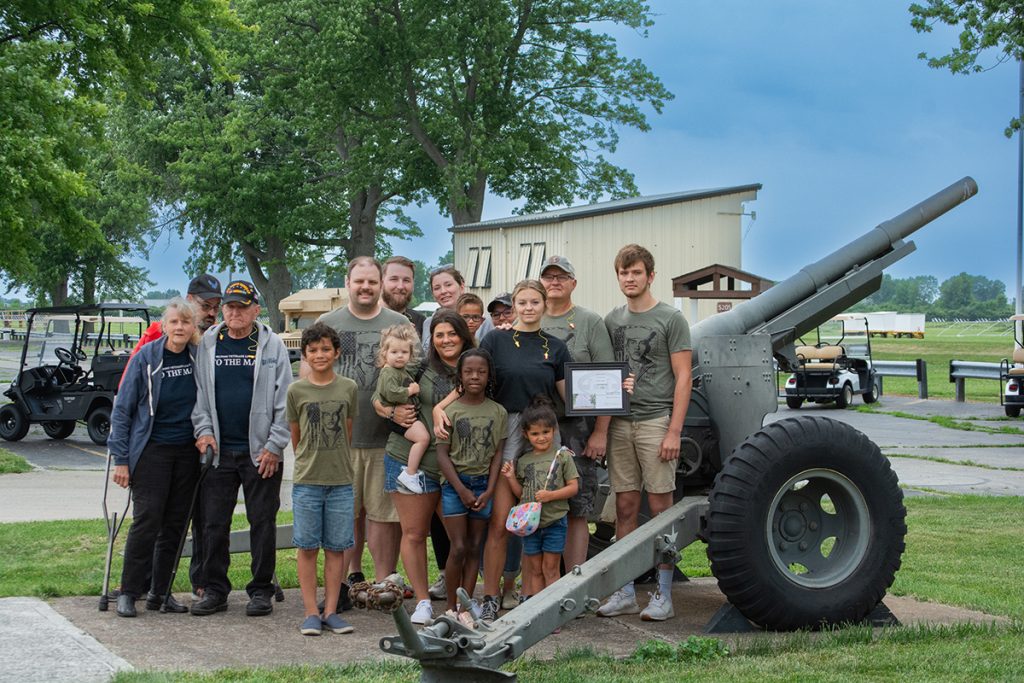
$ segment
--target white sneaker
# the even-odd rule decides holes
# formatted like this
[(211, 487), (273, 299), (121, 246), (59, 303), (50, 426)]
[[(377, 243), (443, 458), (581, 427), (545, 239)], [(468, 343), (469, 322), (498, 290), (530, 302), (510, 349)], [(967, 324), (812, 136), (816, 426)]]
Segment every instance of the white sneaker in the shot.
[(649, 604), (641, 613), (641, 619), (645, 621), (663, 621), (674, 617), (674, 611), (672, 601), (670, 595), (666, 596), (659, 591), (652, 594)]
[(417, 603), (417, 606), (411, 617), (412, 623), (425, 626), (431, 624), (433, 620), (433, 614), (430, 600), (422, 600)]
[(447, 600), (447, 592), (445, 576), (443, 571), (438, 578), (428, 589), (429, 596), (434, 600)]
[(424, 488), (423, 481), (424, 475), (419, 470), (414, 474), (409, 474), (404, 468), (397, 478), (399, 492), (414, 494), (420, 494), (424, 493)]
[(597, 611), (598, 616), (607, 617), (613, 617), (623, 615), (638, 614), (640, 610), (634, 594), (630, 595), (621, 590), (617, 590)]

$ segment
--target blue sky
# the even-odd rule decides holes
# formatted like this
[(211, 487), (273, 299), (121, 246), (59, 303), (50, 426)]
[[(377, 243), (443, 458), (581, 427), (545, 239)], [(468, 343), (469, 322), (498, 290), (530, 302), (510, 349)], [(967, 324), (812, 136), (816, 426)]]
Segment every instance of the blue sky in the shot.
[[(778, 280), (967, 174), (980, 185), (980, 195), (914, 235), (918, 251), (888, 271), (898, 277), (929, 274), (943, 279), (963, 271), (1001, 280), (1011, 289), (1015, 280), (1017, 141), (1004, 138), (1003, 130), (1018, 108), (1018, 69), (1010, 62), (982, 74), (964, 77), (932, 69), (916, 57), (919, 52), (943, 53), (956, 41), (956, 32), (944, 27), (927, 36), (914, 32), (906, 4), (881, 0), (800, 2), (650, 0), (655, 22), (646, 39), (630, 31), (616, 30), (623, 55), (642, 59), (676, 95), (646, 134), (624, 129), (614, 161), (634, 172), (641, 195), (752, 183), (764, 184), (757, 201), (747, 205), (757, 213), (756, 221), (744, 217), (743, 269)], [(432, 263), (450, 248), (449, 222), (432, 207), (413, 208), (410, 213), (420, 224), (425, 238), (393, 244), (394, 250)], [(184, 247), (176, 237), (159, 241), (147, 264), (160, 288), (184, 286)], [(491, 196), (484, 207), (484, 220), (510, 215), (513, 203)], [(670, 264), (658, 264), (662, 274), (673, 275)]]

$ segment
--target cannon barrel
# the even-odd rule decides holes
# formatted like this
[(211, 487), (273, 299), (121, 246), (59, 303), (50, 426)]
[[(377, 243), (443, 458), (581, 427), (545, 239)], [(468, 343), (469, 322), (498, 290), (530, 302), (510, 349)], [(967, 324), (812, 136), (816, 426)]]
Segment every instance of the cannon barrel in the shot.
[[(923, 226), (975, 195), (979, 187), (970, 176), (961, 179), (895, 217), (880, 224), (851, 242), (748, 301), (736, 306), (733, 310), (713, 316), (694, 325), (692, 333), (695, 346), (703, 336), (746, 334), (758, 331), (778, 332), (771, 329), (764, 330), (767, 324), (851, 272), (877, 260), (890, 252), (905, 238)], [(817, 310), (796, 321), (790, 321), (798, 336), (840, 311), (853, 301), (832, 298), (827, 309)], [(867, 294), (860, 291), (857, 300)]]

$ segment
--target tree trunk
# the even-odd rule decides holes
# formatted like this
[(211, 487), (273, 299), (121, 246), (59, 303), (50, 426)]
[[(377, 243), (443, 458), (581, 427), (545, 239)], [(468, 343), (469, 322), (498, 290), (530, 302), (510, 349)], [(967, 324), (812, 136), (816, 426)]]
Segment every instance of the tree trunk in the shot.
[(371, 187), (358, 193), (350, 202), (349, 217), (350, 237), (346, 245), (346, 261), (350, 261), (357, 256), (375, 256), (376, 242), (377, 217), (382, 193), (380, 187)]
[(478, 222), (481, 220), (483, 206), (486, 193), (487, 181), (487, 175), (485, 171), (477, 170), (475, 181), (467, 186), (462, 186), (454, 189), (449, 200), (449, 208), (453, 225), (461, 225)]
[(270, 320), (270, 327), (278, 332), (284, 331), (284, 318), (279, 309), (279, 302), (291, 293), (291, 275), (286, 262), (286, 248), (284, 242), (276, 237), (267, 237), (266, 248), (263, 252), (248, 242), (242, 241), (241, 246), (252, 282), (261, 294), (260, 307), (267, 312)]
[(49, 290), (49, 294), (52, 306), (61, 306), (66, 304), (68, 297), (68, 278), (64, 277), (61, 281), (54, 283)]
[(96, 289), (97, 271), (94, 265), (85, 265), (82, 269), (82, 304), (96, 304)]

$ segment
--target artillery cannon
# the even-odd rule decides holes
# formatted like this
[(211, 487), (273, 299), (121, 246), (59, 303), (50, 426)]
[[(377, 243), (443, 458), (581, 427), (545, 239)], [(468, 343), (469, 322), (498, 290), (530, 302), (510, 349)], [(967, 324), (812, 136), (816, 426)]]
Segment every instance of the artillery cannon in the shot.
[(786, 371), (796, 366), (795, 339), (880, 288), (884, 269), (913, 252), (915, 245), (903, 238), (978, 193), (975, 181), (967, 176), (738, 307), (700, 322), (691, 329), (694, 353), (693, 390), (681, 442), (679, 501), (489, 626), (472, 629), (445, 615), (417, 633), (403, 609), (393, 612), (400, 635), (381, 639), (382, 650), (419, 659), (424, 681), (487, 681), (513, 678), (497, 669), (582, 612), (596, 610), (599, 600), (660, 562), (677, 563), (680, 549), (697, 540), (706, 542), (711, 568), (729, 602), (752, 622), (768, 629), (788, 630), (862, 621), (880, 602), (899, 568), (904, 545), (906, 511), (895, 474), (876, 444), (850, 426), (826, 418), (804, 415), (762, 426), (766, 415), (778, 409), (778, 394), (773, 359)]

